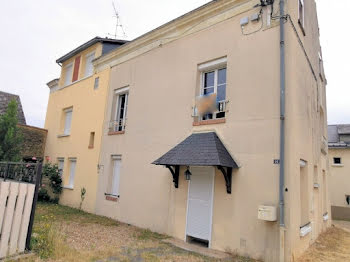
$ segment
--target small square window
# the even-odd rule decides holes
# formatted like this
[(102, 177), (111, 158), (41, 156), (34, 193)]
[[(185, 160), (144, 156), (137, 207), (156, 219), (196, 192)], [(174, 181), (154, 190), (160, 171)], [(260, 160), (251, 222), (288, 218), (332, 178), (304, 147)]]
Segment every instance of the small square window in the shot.
[(94, 142), (95, 136), (95, 132), (91, 132), (90, 135), (89, 144), (88, 148), (90, 149), (94, 148)]
[(99, 77), (96, 77), (94, 83), (94, 90), (98, 89), (99, 87)]
[(333, 160), (333, 164), (338, 165), (342, 164), (341, 159), (340, 157), (334, 157)]

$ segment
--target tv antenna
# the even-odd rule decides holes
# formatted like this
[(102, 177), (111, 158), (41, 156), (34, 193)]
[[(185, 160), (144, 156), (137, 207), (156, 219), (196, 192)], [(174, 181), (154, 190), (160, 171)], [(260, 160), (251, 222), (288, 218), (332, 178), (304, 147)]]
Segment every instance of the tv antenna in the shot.
[[(115, 40), (118, 37), (126, 38), (127, 36), (125, 32), (124, 28), (121, 21), (120, 16), (115, 5), (113, 1), (112, 0), (112, 4), (114, 11), (114, 16), (112, 17), (116, 18), (117, 22), (116, 20), (115, 33), (113, 34), (109, 34), (108, 32), (108, 35), (113, 37)], [(121, 30), (121, 35), (120, 35), (119, 31), (120, 32)]]

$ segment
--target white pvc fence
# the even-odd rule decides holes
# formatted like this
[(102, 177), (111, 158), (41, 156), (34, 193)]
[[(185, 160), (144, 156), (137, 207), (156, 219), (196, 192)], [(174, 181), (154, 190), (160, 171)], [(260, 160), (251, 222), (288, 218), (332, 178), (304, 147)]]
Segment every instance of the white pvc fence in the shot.
[(32, 207), (33, 199), (34, 197), (35, 185), (22, 182), (7, 181), (5, 182), (0, 179), (0, 259), (9, 256), (24, 252)]

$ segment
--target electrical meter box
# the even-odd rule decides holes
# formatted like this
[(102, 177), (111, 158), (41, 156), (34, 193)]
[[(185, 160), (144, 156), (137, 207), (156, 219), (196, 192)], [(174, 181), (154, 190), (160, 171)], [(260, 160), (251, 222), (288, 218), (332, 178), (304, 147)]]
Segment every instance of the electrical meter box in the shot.
[(260, 205), (258, 211), (258, 219), (266, 221), (272, 221), (270, 222), (277, 221), (277, 208), (274, 206), (270, 206)]

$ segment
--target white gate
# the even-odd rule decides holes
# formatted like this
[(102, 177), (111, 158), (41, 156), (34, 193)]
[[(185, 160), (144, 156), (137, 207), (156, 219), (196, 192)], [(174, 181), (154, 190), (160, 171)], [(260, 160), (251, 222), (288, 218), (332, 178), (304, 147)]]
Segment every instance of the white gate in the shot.
[(210, 246), (211, 235), (212, 221), (213, 198), (214, 184), (214, 175), (215, 169), (212, 167), (191, 167), (192, 176), (190, 181), (189, 188), (187, 208), (187, 216), (186, 235), (189, 236), (208, 241)]
[(29, 245), (33, 223), (36, 203), (38, 190), (40, 183), (42, 165), (33, 163), (0, 162), (0, 259), (17, 254), (29, 249)]
[(15, 255), (13, 254), (24, 252), (28, 229), (34, 194), (35, 185), (21, 182), (9, 182), (0, 181), (0, 258), (3, 258), (9, 255)]

